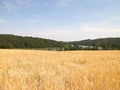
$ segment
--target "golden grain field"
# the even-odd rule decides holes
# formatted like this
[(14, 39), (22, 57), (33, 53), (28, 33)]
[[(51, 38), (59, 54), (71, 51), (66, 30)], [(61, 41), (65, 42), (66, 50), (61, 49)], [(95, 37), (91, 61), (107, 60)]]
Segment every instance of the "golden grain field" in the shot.
[(5, 50), (1, 49), (0, 52), (0, 90), (120, 90), (120, 51), (50, 51), (30, 50)]

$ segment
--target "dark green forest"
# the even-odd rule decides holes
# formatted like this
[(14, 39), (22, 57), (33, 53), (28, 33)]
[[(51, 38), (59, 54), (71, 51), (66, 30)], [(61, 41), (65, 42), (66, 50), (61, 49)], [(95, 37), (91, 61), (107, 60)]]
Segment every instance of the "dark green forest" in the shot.
[[(70, 45), (74, 45), (74, 47), (75, 49), (82, 49), (82, 48), (79, 48), (80, 44), (81, 46), (92, 46), (93, 48), (89, 48), (89, 47), (88, 48), (85, 48), (85, 49), (93, 49), (94, 50), (95, 49), (95, 50), (98, 49), (98, 47), (101, 47), (101, 49), (103, 49), (103, 50), (120, 50), (120, 38), (100, 38), (100, 39), (94, 39), (95, 40), (87, 39), (87, 40), (82, 40), (82, 41), (73, 41), (73, 42), (68, 42), (68, 44), (70, 44)], [(71, 47), (72, 48), (72, 47)], [(84, 48), (83, 49), (84, 49)]]
[(91, 39), (79, 41), (67, 42), (58, 41), (47, 39), (40, 38), (36, 37), (26, 37), (14, 35), (8, 34), (0, 34), (0, 48), (3, 49), (35, 49), (50, 50), (120, 50), (120, 38), (105, 38), (90, 40)]
[(22, 49), (47, 49), (52, 50), (50, 49), (55, 50), (53, 49), (57, 50), (55, 49), (59, 50), (68, 49), (68, 45), (67, 44), (63, 42), (57, 41), (46, 39), (39, 38), (33, 37), (35, 38), (31, 37), (26, 37), (13, 35), (5, 34), (0, 34), (0, 48), (4, 48), (3, 49), (7, 48), (11, 49), (9, 48), (13, 48), (17, 49), (15, 48)]

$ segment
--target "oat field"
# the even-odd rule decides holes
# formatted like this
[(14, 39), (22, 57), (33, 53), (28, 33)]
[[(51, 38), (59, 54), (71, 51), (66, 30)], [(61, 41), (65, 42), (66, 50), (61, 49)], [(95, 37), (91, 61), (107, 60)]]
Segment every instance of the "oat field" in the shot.
[(120, 90), (120, 51), (50, 51), (30, 50), (7, 50), (1, 49), (0, 52), (0, 90)]

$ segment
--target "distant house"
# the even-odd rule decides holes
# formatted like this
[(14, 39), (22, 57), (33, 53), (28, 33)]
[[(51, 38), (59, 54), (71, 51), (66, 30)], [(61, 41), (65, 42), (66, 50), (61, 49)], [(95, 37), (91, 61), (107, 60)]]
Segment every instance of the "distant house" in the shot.
[(98, 45), (98, 50), (103, 50), (103, 47), (99, 46)]
[(95, 46), (83, 45), (76, 45), (72, 44), (71, 47), (75, 49), (77, 47), (76, 51), (77, 49), (80, 50), (78, 49), (82, 49), (85, 50), (83, 49), (88, 50), (102, 50), (104, 48), (101, 46)]
[(80, 48), (94, 48), (96, 46), (91, 46), (83, 45), (79, 45)]
[(71, 47), (74, 47), (74, 45), (71, 45)]
[(79, 48), (81, 48), (85, 49), (90, 48), (90, 49), (95, 48), (95, 46), (91, 46), (83, 45), (79, 45)]

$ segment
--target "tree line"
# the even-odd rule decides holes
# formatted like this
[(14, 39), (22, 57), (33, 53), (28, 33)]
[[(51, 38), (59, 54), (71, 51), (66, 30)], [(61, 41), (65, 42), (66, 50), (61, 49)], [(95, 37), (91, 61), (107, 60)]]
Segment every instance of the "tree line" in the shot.
[[(120, 50), (120, 38), (102, 38), (98, 39), (90, 40), (90, 39), (79, 41), (67, 42), (71, 45), (69, 46), (74, 45), (74, 48), (77, 49), (83, 49), (92, 50), (96, 50), (100, 48), (100, 49), (107, 50)], [(84, 46), (88, 46), (88, 48), (85, 48), (79, 47), (80, 45)], [(90, 46), (93, 46), (93, 48), (90, 48)], [(73, 49), (73, 47), (70, 48)]]
[(39, 38), (27, 37), (18, 36), (14, 35), (4, 34), (0, 34), (0, 48), (16, 48), (20, 49), (18, 48), (23, 49), (52, 49), (63, 50), (63, 48), (66, 49), (68, 48), (68, 45), (66, 43), (62, 42), (58, 41), (60, 42), (57, 41), (46, 39)]
[(91, 39), (79, 41), (67, 42), (58, 41), (47, 39), (40, 38), (34, 37), (26, 37), (14, 35), (8, 34), (0, 34), (0, 48), (6, 49), (4, 48), (11, 49), (15, 48), (18, 49), (37, 49), (52, 50), (96, 50), (100, 49), (107, 50), (120, 50), (120, 38), (105, 38), (90, 40)]

